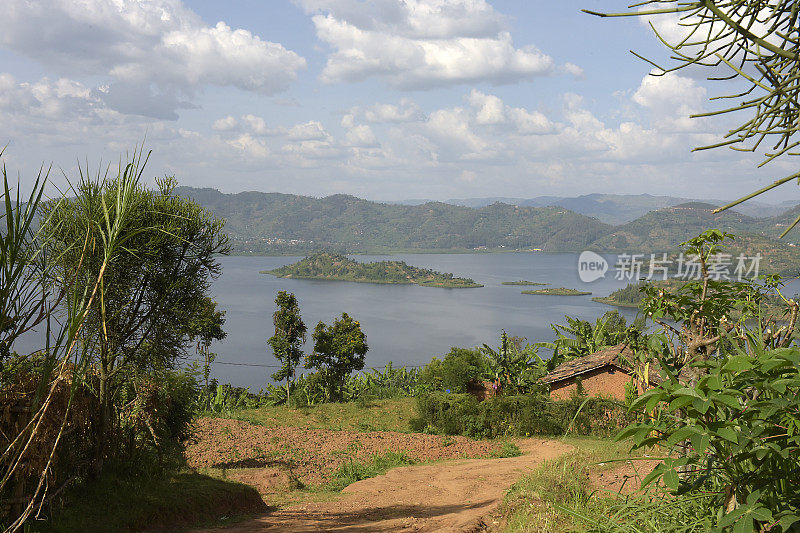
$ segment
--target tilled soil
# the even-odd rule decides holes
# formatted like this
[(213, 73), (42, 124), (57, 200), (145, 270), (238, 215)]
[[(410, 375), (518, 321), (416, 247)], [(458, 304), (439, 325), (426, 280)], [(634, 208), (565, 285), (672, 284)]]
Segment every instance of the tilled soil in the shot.
[[(269, 427), (254, 425), (241, 421), (217, 418), (202, 418), (197, 422), (194, 441), (188, 447), (186, 453), (189, 466), (196, 468), (226, 468), (226, 475), (255, 486), (263, 493), (268, 493), (273, 486), (279, 489), (292, 482), (304, 485), (312, 485), (326, 482), (343, 462), (351, 460), (365, 461), (374, 455), (392, 451), (405, 454), (416, 462), (422, 462), (446, 459), (488, 457), (501, 447), (496, 442), (476, 441), (469, 438), (383, 431), (367, 432), (339, 431), (290, 427)], [(252, 469), (268, 469), (263, 473)]]
[[(299, 532), (304, 531), (350, 531), (363, 532), (414, 531), (474, 531), (484, 528), (483, 518), (489, 515), (501, 502), (507, 489), (522, 475), (538, 467), (544, 461), (568, 452), (572, 447), (559, 441), (526, 439), (518, 442), (525, 455), (503, 459), (472, 459), (391, 469), (387, 474), (355, 483), (347, 487), (337, 501), (300, 504), (277, 510), (264, 516), (237, 524), (224, 530), (233, 533), (245, 533), (263, 531)], [(376, 439), (374, 434), (363, 434), (369, 442), (414, 443), (419, 453), (438, 454), (435, 445), (438, 440), (441, 449), (441, 437), (432, 437), (425, 435), (381, 434), (382, 439)], [(489, 444), (458, 440), (458, 449), (471, 450), (470, 446), (478, 446), (477, 452)], [(320, 431), (310, 429), (308, 433), (297, 433), (313, 439), (312, 434)], [(336, 432), (323, 432), (325, 437), (336, 438)]]

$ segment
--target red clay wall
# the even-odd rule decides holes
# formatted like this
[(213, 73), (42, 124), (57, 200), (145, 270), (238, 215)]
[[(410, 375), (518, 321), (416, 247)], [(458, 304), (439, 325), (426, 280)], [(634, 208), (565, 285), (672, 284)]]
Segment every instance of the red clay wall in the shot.
[[(598, 396), (609, 397), (621, 400), (625, 400), (625, 385), (631, 381), (631, 376), (625, 372), (612, 367), (606, 366), (580, 375), (583, 386), (589, 396)], [(551, 390), (550, 394), (552, 399), (559, 400), (569, 399), (576, 388), (575, 378), (568, 378), (568, 379), (551, 384)]]

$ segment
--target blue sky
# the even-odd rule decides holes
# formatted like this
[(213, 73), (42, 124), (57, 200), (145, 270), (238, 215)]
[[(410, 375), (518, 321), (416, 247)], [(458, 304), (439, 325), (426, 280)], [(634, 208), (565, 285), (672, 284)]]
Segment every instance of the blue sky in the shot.
[[(794, 171), (790, 162), (777, 162), (757, 171), (758, 158), (723, 149), (691, 155), (692, 146), (716, 141), (730, 120), (688, 120), (690, 113), (714, 108), (706, 99), (727, 89), (705, 81), (703, 72), (682, 72), (663, 77), (648, 76), (649, 66), (629, 53), (629, 48), (661, 61), (667, 54), (641, 19), (601, 19), (581, 13), (580, 8), (624, 10), (625, 3), (591, 0), (557, 2), (460, 0), (251, 0), (244, 1), (112, 0), (8, 0), (0, 25), (0, 118), (7, 165), (27, 184), (43, 161), (73, 179), (77, 174), (76, 161), (112, 162), (146, 136), (153, 153), (148, 175), (174, 174), (181, 184), (216, 188), (226, 192), (253, 190), (315, 195), (346, 193), (377, 200), (501, 196), (577, 195), (595, 192), (664, 194), (705, 198), (731, 199)], [(777, 201), (800, 197), (796, 187), (789, 186), (767, 199)], [(655, 21), (666, 34), (676, 31), (672, 19)]]

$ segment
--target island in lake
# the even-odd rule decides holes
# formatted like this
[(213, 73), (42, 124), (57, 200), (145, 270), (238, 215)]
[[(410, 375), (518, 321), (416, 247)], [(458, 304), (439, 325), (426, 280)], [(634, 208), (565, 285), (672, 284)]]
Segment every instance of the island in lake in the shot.
[(340, 254), (321, 252), (309, 256), (296, 263), (272, 270), (260, 271), (264, 274), (269, 274), (283, 278), (347, 281), (384, 284), (414, 284), (430, 287), (455, 288), (475, 288), (484, 286), (468, 278), (459, 278), (450, 273), (443, 273), (428, 269), (411, 266), (402, 261), (386, 261), (366, 263), (358, 262)]
[(591, 292), (581, 291), (575, 289), (569, 288), (565, 288), (562, 287), (558, 288), (547, 288), (535, 290), (530, 290), (522, 291), (522, 294), (543, 295), (572, 296), (589, 295), (592, 293)]
[(516, 281), (512, 281), (502, 282), (501, 285), (524, 286), (536, 286), (547, 285), (547, 283), (534, 282), (523, 280)]

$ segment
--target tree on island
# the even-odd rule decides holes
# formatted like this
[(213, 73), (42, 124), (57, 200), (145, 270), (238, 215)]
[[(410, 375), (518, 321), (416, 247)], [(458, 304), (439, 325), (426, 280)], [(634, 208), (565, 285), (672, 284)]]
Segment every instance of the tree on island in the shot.
[(275, 302), (278, 308), (273, 315), (274, 335), (268, 339), (268, 343), (272, 349), (275, 358), (282, 363), (280, 370), (271, 376), (276, 381), (286, 380), (287, 406), (289, 402), (291, 390), (291, 381), (295, 374), (295, 370), (303, 354), (301, 348), (306, 339), (307, 328), (300, 315), (298, 302), (294, 294), (284, 291), (279, 291), (276, 297)]
[(329, 397), (335, 401), (341, 400), (345, 378), (354, 371), (363, 370), (365, 362), (365, 355), (368, 350), (366, 336), (361, 329), (360, 323), (344, 312), (340, 318), (335, 320), (332, 325), (328, 326), (322, 322), (318, 323), (312, 335), (315, 342), (313, 353), (308, 355), (305, 362), (305, 368), (315, 368), (324, 376), (324, 380), (329, 389)]

